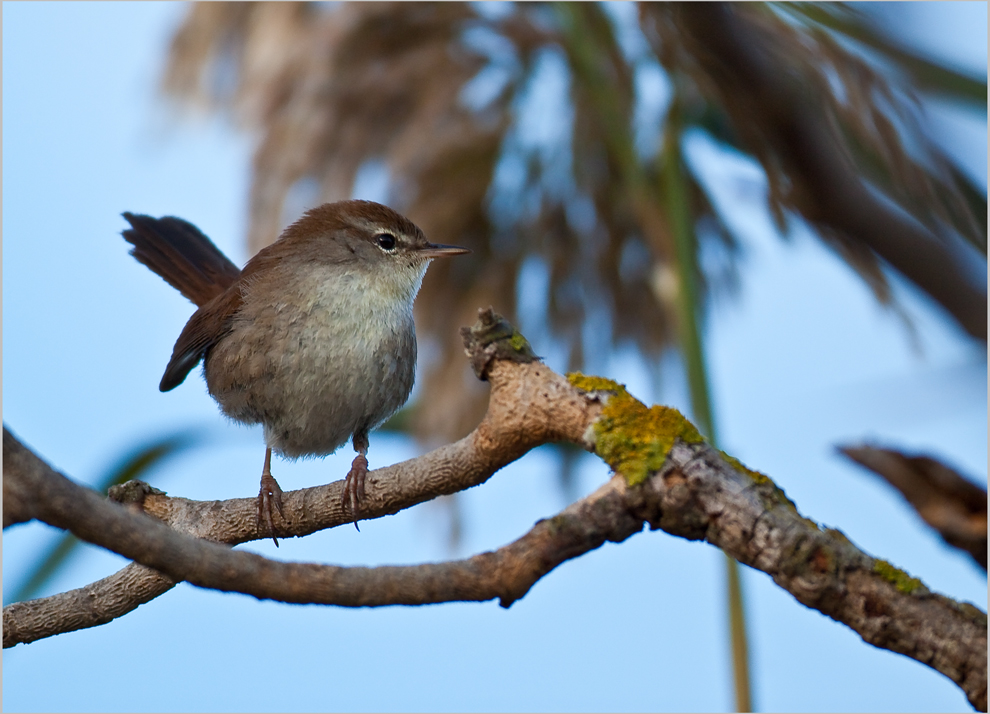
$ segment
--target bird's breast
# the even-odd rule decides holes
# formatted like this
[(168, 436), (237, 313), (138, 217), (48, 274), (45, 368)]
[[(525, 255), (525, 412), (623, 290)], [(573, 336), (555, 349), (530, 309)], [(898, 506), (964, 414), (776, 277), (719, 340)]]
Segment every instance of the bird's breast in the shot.
[(258, 291), (247, 290), (243, 307), (232, 321), (229, 334), (210, 350), (205, 364), (208, 387), (226, 414), (239, 421), (264, 424), (268, 446), (287, 456), (322, 455), (333, 451), (357, 431), (374, 428), (398, 409), (407, 399), (415, 378), (416, 344), (412, 310), (413, 293), (408, 300), (382, 289), (366, 274), (343, 271), (329, 277), (316, 269), (279, 292), (278, 301), (257, 300)]

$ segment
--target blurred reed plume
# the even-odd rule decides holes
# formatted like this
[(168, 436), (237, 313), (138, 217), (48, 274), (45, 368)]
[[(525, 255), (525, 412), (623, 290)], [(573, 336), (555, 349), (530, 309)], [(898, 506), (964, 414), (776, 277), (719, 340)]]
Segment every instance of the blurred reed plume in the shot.
[(769, 206), (783, 235), (792, 220), (806, 220), (867, 282), (881, 301), (892, 300), (882, 265), (885, 261), (929, 293), (975, 338), (986, 340), (986, 292), (965, 276), (986, 267), (986, 196), (931, 139), (920, 114), (917, 94), (931, 91), (986, 110), (986, 85), (898, 46), (853, 8), (830, 4), (641, 4), (637, 7), (585, 4), (289, 3), (204, 3), (191, 6), (173, 41), (163, 84), (166, 93), (183, 104), (226, 114), (257, 138), (250, 198), (249, 248), (256, 252), (305, 207), (350, 196), (357, 177), (369, 171), (388, 177), (385, 201), (413, 219), (434, 241), (470, 246), (472, 256), (433, 267), (416, 304), (427, 394), (410, 424), (420, 439), (454, 439), (469, 431), (483, 412), (485, 394), (464, 365), (456, 328), (472, 322), (476, 307), (491, 304), (513, 321), (520, 320), (519, 287), (524, 278), (546, 291), (522, 317), (528, 334), (564, 349), (570, 370), (593, 365), (618, 343), (631, 343), (653, 364), (664, 349), (685, 347), (684, 322), (702, 317), (704, 301), (717, 291), (731, 293), (737, 279), (738, 242), (679, 150), (684, 132), (697, 131), (758, 160), (767, 175)]

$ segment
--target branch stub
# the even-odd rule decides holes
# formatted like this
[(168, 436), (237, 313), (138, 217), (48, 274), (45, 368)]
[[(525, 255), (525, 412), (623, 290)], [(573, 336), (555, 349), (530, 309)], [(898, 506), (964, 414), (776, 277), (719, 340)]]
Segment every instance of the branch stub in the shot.
[(487, 381), (488, 372), (493, 360), (505, 360), (518, 363), (528, 363), (540, 360), (524, 336), (490, 306), (486, 309), (479, 309), (478, 320), (472, 327), (462, 327), (460, 331), (466, 354), (476, 375), (483, 381)]

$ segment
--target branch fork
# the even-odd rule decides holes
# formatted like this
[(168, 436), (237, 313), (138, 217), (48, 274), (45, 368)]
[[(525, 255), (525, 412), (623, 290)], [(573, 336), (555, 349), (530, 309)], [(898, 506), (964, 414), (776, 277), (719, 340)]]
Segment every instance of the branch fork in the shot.
[[(479, 323), (462, 331), (468, 356), (478, 375), (492, 386), (486, 417), (469, 436), (411, 460), (369, 472), (362, 518), (376, 518), (483, 483), (498, 470), (542, 443), (568, 441), (601, 455), (618, 473), (601, 487), (500, 549), (445, 563), (367, 568), (279, 562), (229, 547), (269, 535), (257, 525), (255, 498), (202, 502), (168, 496), (149, 487), (132, 485), (114, 496), (129, 505), (113, 503), (59, 475), (4, 428), (4, 526), (36, 518), (136, 561), (116, 574), (75, 591), (7, 606), (3, 614), (4, 647), (105, 623), (168, 591), (177, 581), (279, 601), (358, 607), (498, 599), (505, 608), (526, 594), (537, 581), (561, 563), (610, 542), (620, 542), (647, 527), (690, 539), (707, 540), (741, 562), (767, 573), (798, 600), (851, 627), (869, 643), (913, 657), (954, 679), (976, 708), (986, 711), (987, 619), (980, 609), (930, 592), (919, 580), (861, 551), (838, 530), (823, 530), (806, 518), (770, 479), (710, 447), (675, 409), (643, 406), (616, 383), (575, 374), (565, 378), (540, 363), (523, 337), (490, 309), (479, 311)], [(275, 518), (277, 537), (289, 538), (352, 522), (341, 506), (343, 481), (283, 494), (286, 519)]]

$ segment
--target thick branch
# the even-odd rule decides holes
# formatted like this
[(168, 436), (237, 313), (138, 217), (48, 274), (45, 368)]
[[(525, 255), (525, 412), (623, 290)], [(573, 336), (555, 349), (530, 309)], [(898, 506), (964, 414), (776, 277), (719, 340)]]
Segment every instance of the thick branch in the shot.
[[(25, 479), (40, 499), (52, 505), (39, 508), (39, 517), (59, 527), (70, 521), (75, 534), (197, 585), (284, 601), (359, 606), (498, 599), (506, 606), (523, 596), (536, 581), (560, 563), (601, 545), (605, 540), (620, 541), (641, 530), (643, 523), (689, 539), (706, 539), (740, 561), (765, 572), (800, 601), (851, 627), (872, 644), (910, 656), (946, 674), (964, 688), (974, 706), (985, 708), (986, 674), (986, 617), (980, 610), (931, 593), (916, 580), (861, 552), (838, 531), (820, 531), (815, 523), (802, 517), (772, 483), (729, 465), (708, 445), (676, 443), (662, 468), (641, 487), (630, 488), (620, 476), (550, 520), (541, 521), (525, 536), (498, 551), (448, 563), (398, 567), (352, 568), (279, 562), (179, 534), (152, 519), (106, 501), (53, 472), (12, 476)], [(5, 636), (28, 629), (16, 605), (5, 608)]]
[[(36, 517), (34, 494), (30, 491), (25, 480), (20, 478), (5, 478), (3, 480), (3, 530), (13, 525), (30, 521)], [(31, 451), (22, 446), (4, 425), (3, 436), (3, 471), (5, 476), (9, 474), (31, 474), (39, 471), (44, 473), (49, 467)]]
[(814, 521), (802, 517), (791, 502), (769, 480), (761, 484), (759, 474), (749, 474), (731, 467), (708, 447), (688, 447), (680, 443), (673, 448), (661, 473), (648, 482), (657, 499), (644, 497), (645, 506), (658, 508), (658, 513), (649, 519), (667, 532), (689, 538), (707, 540), (741, 562), (771, 575), (776, 583), (801, 602), (852, 628), (868, 643), (909, 656), (945, 674), (962, 688), (973, 707), (985, 712), (987, 707), (987, 615), (969, 603), (960, 603), (929, 591), (920, 581), (884, 562), (863, 553), (838, 530), (821, 530)]
[[(537, 580), (559, 564), (609, 541), (620, 541), (639, 531), (644, 523), (688, 539), (706, 539), (736, 559), (766, 573), (801, 602), (851, 627), (869, 643), (915, 658), (955, 680), (977, 708), (986, 708), (987, 621), (980, 609), (931, 593), (920, 581), (860, 551), (840, 531), (824, 530), (803, 516), (770, 480), (701, 443), (687, 443), (650, 430), (667, 424), (690, 442), (698, 442), (697, 434), (677, 413), (658, 406), (648, 410), (614, 384), (593, 378), (575, 379), (584, 392), (537, 362), (517, 363), (510, 354), (493, 356), (482, 371), (492, 384), (491, 407), (483, 423), (466, 439), (403, 464), (373, 472), (367, 515), (376, 517), (483, 481), (495, 470), (539, 443), (563, 439), (619, 455), (627, 466), (645, 455), (637, 467), (645, 479), (632, 487), (622, 475), (504, 548), (460, 561), (415, 566), (360, 568), (278, 562), (179, 533), (146, 515), (105, 500), (44, 466), (5, 472), (30, 503), (34, 516), (153, 568), (176, 581), (289, 602), (364, 606), (498, 599), (506, 606), (524, 595)], [(152, 493), (143, 498), (146, 512), (169, 511), (178, 524), (184, 511), (202, 517), (198, 533), (227, 544), (261, 536), (254, 524), (246, 531), (240, 501), (202, 504)], [(340, 483), (286, 495), (288, 521), (280, 535), (348, 521), (339, 511)], [(24, 633), (26, 603), (4, 610), (5, 647), (7, 632)], [(643, 463), (651, 464), (662, 442), (661, 460), (643, 470)]]

